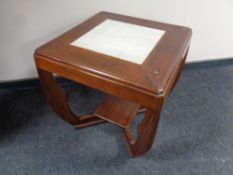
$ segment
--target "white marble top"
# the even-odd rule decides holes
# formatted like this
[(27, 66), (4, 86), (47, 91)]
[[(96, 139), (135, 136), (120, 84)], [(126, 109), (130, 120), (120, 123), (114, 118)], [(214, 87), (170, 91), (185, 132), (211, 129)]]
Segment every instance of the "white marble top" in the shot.
[(78, 47), (84, 48), (90, 50), (108, 55), (121, 59), (138, 64), (142, 64), (152, 50), (158, 42), (165, 32), (165, 31), (133, 24), (107, 19), (98, 25), (90, 31), (78, 39), (71, 43), (71, 45)]

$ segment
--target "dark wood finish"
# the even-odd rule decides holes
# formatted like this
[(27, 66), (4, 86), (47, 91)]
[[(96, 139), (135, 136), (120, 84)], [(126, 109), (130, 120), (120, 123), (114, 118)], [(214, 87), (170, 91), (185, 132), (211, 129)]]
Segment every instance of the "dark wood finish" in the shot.
[[(53, 40), (36, 50), (35, 55), (37, 65), (42, 69), (53, 72), (57, 74), (71, 79), (86, 85), (109, 93), (145, 106), (146, 107), (153, 108), (153, 104), (154, 98), (164, 94), (165, 89), (171, 83), (168, 83), (169, 78), (173, 73), (186, 51), (190, 41), (191, 31), (189, 28), (141, 19), (114, 14), (106, 12), (101, 12), (88, 20), (81, 24), (59, 37)], [(159, 29), (167, 31), (166, 32), (157, 45), (151, 52), (142, 65), (129, 62), (106, 55), (87, 50), (70, 45), (70, 43), (89, 31), (106, 19), (112, 19)]]
[(154, 104), (154, 94), (148, 94), (130, 87), (124, 84), (114, 83), (116, 82), (110, 81), (108, 80), (103, 77), (99, 79), (99, 77), (97, 77), (91, 73), (80, 70), (74, 67), (61, 64), (57, 62), (52, 61), (45, 57), (39, 56), (35, 54), (35, 58), (36, 64), (39, 68), (49, 72), (52, 72), (58, 75), (80, 83), (90, 87), (98, 89), (112, 95), (118, 96), (122, 98), (126, 99), (150, 108), (153, 108)]
[(151, 147), (153, 143), (157, 128), (159, 122), (160, 114), (162, 107), (164, 98), (161, 98), (157, 104), (157, 108), (156, 110), (152, 110), (148, 109), (147, 110), (143, 119), (141, 123), (138, 125), (137, 130), (137, 137), (138, 138), (134, 139), (131, 133), (129, 128), (122, 128), (124, 136), (128, 149), (129, 153), (134, 157), (136, 156), (140, 156), (147, 152)]
[(138, 111), (140, 109), (140, 105), (136, 104), (126, 100), (122, 99), (118, 97), (112, 96), (108, 96), (97, 109), (95, 113), (98, 117), (102, 118), (117, 125), (124, 128), (128, 128), (132, 122)]
[[(55, 39), (42, 46), (36, 50), (34, 56), (40, 79), (43, 91), (49, 103), (55, 112), (62, 118), (69, 123), (80, 128), (100, 123), (105, 121), (93, 114), (84, 116), (77, 117), (71, 112), (67, 103), (67, 96), (55, 82), (52, 75), (54, 73), (58, 75), (90, 87), (95, 88), (110, 94), (107, 98), (96, 111), (97, 115), (121, 127), (129, 150), (132, 156), (138, 156), (142, 155), (149, 150), (152, 145), (158, 124), (161, 109), (170, 92), (174, 87), (182, 71), (188, 51), (192, 30), (186, 27), (157, 22), (105, 12), (101, 12), (81, 24)], [(137, 64), (129, 62), (106, 55), (77, 47), (72, 46), (69, 44), (89, 31), (106, 19), (111, 19), (163, 30), (166, 32), (142, 64)], [(143, 120), (137, 129), (137, 138), (133, 139), (129, 127), (136, 113), (145, 111), (145, 115)]]
[(48, 102), (52, 108), (54, 112), (64, 120), (77, 128), (81, 128), (101, 123), (106, 122), (100, 118), (95, 116), (96, 115), (87, 115), (78, 117), (71, 111), (68, 105), (67, 98), (67, 96), (63, 90), (56, 83), (52, 74), (52, 73), (39, 69), (38, 68), (39, 77), (42, 89), (46, 97)]
[[(185, 62), (186, 59), (188, 54), (189, 48), (188, 48), (182, 60), (179, 65), (179, 66), (177, 70), (175, 74), (174, 72), (174, 75), (175, 79), (173, 83), (170, 84), (172, 84), (171, 91), (172, 91), (176, 84), (179, 78), (181, 73), (184, 68)], [(169, 92), (167, 89), (167, 94)]]
[(87, 115), (83, 115), (79, 117), (79, 123), (74, 126), (77, 129), (83, 128), (99, 124), (104, 123), (107, 121), (100, 118), (94, 114), (85, 114)]
[[(104, 119), (121, 127), (123, 132), (124, 136), (129, 152), (133, 157), (142, 155), (150, 149), (152, 145), (159, 121), (160, 113), (163, 103), (163, 98), (159, 99), (158, 101), (156, 110), (152, 110), (143, 108), (136, 104), (117, 97), (112, 96), (108, 96), (103, 102), (97, 109), (95, 113), (98, 116)], [(138, 112), (143, 112), (146, 111), (144, 118), (137, 128), (137, 137), (135, 140), (132, 136), (131, 132), (129, 128), (134, 118)]]

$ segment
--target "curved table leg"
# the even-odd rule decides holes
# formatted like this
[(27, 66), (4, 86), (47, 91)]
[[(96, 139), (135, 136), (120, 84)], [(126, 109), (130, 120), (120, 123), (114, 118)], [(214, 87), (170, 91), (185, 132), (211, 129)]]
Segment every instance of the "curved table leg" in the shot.
[(180, 77), (182, 70), (183, 72), (184, 67), (188, 52), (189, 52), (189, 48), (188, 48), (184, 56), (184, 57), (179, 66), (179, 70), (177, 74), (174, 82), (172, 86), (171, 90), (172, 92), (177, 82)]
[(133, 157), (140, 156), (147, 152), (151, 147), (153, 143), (157, 128), (159, 122), (160, 114), (161, 109), (163, 104), (163, 100), (160, 100), (160, 101), (156, 110), (152, 110), (148, 109), (147, 110), (143, 119), (141, 123), (138, 125), (137, 130), (137, 137), (135, 141), (129, 129), (130, 128), (123, 128), (123, 132), (129, 152)]
[(55, 81), (52, 73), (45, 71), (41, 69), (38, 69), (39, 77), (43, 92), (49, 104), (52, 108), (54, 112), (64, 120), (77, 128), (81, 128), (101, 123), (105, 121), (94, 115), (94, 114), (82, 116), (76, 116), (70, 109), (67, 100), (67, 96), (63, 89), (58, 86)]

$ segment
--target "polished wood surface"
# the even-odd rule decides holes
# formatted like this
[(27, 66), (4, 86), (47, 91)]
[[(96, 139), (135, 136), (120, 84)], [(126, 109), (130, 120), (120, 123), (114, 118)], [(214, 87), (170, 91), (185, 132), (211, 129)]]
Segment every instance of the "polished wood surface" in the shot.
[[(117, 93), (117, 95), (125, 99), (124, 90), (116, 88), (112, 88), (112, 86), (126, 86), (124, 87), (144, 94), (148, 94), (148, 98), (152, 97), (153, 98), (167, 92), (164, 91), (168, 85), (168, 80), (178, 65), (181, 57), (184, 57), (191, 37), (191, 31), (189, 28), (151, 21), (104, 12), (101, 12), (68, 32), (37, 49), (35, 53), (38, 57), (36, 61), (38, 65), (44, 69), (48, 68), (48, 65), (53, 66), (54, 72), (62, 76), (65, 73), (59, 69), (68, 69), (73, 70), (74, 67), (76, 73), (84, 74), (89, 76), (93, 76), (96, 81), (105, 83), (105, 91), (110, 87), (112, 96)], [(113, 58), (113, 57), (76, 47), (69, 44), (89, 31), (106, 19), (110, 19), (122, 21), (130, 23), (158, 29), (165, 30), (166, 32), (159, 42), (149, 55), (142, 65), (136, 64), (122, 60)], [(100, 89), (102, 89), (97, 85), (92, 85), (91, 81), (83, 81), (82, 84)], [(141, 100), (135, 98), (133, 95), (129, 100), (139, 103)], [(73, 77), (70, 74), (69, 77)]]
[(68, 101), (66, 93), (57, 85), (53, 76), (52, 73), (39, 69), (38, 68), (39, 77), (43, 92), (47, 98), (48, 103), (49, 103), (53, 110), (58, 115), (64, 120), (69, 123), (73, 125), (77, 128), (81, 128), (101, 123), (105, 122), (105, 121), (98, 117), (92, 114), (77, 117), (70, 109), (68, 105)]
[(153, 143), (157, 129), (158, 124), (159, 122), (160, 114), (162, 107), (163, 103), (163, 99), (162, 98), (158, 101), (157, 105), (157, 109), (156, 110), (152, 110), (148, 109), (146, 112), (144, 117), (141, 123), (138, 125), (137, 130), (137, 136), (136, 140), (135, 137), (134, 139), (129, 128), (122, 128), (124, 136), (128, 149), (129, 152), (133, 157), (140, 156), (146, 153), (151, 147)]
[[(154, 138), (159, 121), (159, 118), (162, 107), (169, 94), (174, 87), (182, 71), (187, 55), (192, 32), (190, 28), (158, 22), (115, 14), (107, 12), (101, 12), (74, 28), (62, 35), (42, 46), (36, 50), (34, 56), (44, 94), (52, 108), (60, 117), (69, 123), (79, 128), (101, 123), (104, 121), (109, 121), (121, 127), (131, 156), (138, 156), (142, 155), (149, 150), (153, 143)], [(142, 64), (137, 64), (92, 51), (70, 45), (70, 43), (85, 34), (106, 19), (111, 19), (167, 31)], [(109, 95), (97, 109), (93, 114), (82, 116), (75, 116), (70, 110), (67, 101), (66, 95), (53, 79), (53, 73), (87, 86), (98, 89), (109, 94)], [(129, 128), (136, 114), (139, 110), (144, 110), (145, 114), (144, 118), (137, 128), (137, 138), (133, 138)]]
[(140, 105), (136, 104), (126, 100), (113, 96), (108, 96), (97, 109), (96, 108), (95, 114), (101, 118), (102, 118), (119, 126), (124, 128), (128, 128), (129, 127), (140, 108)]

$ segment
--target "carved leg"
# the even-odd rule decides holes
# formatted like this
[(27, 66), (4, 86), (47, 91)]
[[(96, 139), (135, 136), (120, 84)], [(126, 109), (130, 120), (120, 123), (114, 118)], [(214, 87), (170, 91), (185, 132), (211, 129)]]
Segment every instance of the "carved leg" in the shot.
[(172, 92), (179, 78), (182, 71), (183, 71), (186, 59), (188, 54), (189, 48), (188, 48), (182, 61), (179, 66), (180, 67), (179, 71), (176, 76), (175, 80), (171, 89)]
[(105, 121), (99, 118), (94, 115), (89, 115), (81, 116), (77, 117), (70, 109), (68, 105), (66, 93), (57, 85), (52, 74), (52, 73), (39, 69), (38, 68), (39, 77), (43, 92), (49, 104), (52, 108), (54, 112), (64, 120), (77, 128), (88, 127), (86, 126), (94, 125), (99, 123), (106, 122)]
[(163, 100), (160, 100), (159, 104), (157, 109), (153, 111), (154, 110), (147, 109), (144, 118), (137, 128), (137, 138), (135, 141), (134, 139), (129, 129), (130, 128), (123, 128), (123, 132), (126, 143), (128, 147), (129, 152), (133, 157), (140, 156), (147, 152), (151, 147), (153, 143), (157, 128), (159, 122), (160, 114), (161, 109), (163, 104)]

